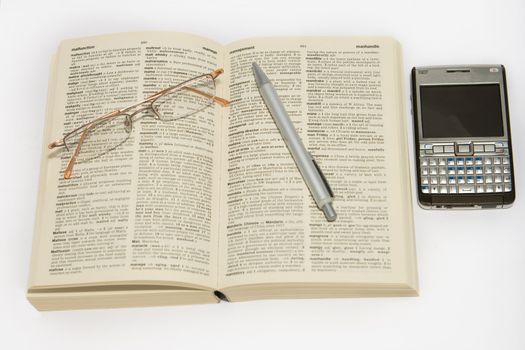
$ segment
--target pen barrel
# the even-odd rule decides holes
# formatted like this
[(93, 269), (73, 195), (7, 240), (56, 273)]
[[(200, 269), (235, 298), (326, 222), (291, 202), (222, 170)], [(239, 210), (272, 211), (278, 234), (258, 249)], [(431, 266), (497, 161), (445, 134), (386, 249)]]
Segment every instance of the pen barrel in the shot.
[(323, 209), (325, 205), (333, 202), (332, 195), (320, 172), (314, 163), (311, 155), (306, 149), (279, 97), (275, 91), (271, 83), (267, 83), (260, 86), (260, 93), (274, 120), (291, 154), (319, 209)]

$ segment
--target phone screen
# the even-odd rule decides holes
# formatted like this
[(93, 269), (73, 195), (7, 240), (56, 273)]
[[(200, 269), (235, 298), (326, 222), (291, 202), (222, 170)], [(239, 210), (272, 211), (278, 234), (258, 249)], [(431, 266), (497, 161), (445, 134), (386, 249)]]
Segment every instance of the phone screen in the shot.
[(423, 138), (482, 137), (493, 137), (504, 136), (500, 90), (500, 86), (496, 84), (467, 84), (463, 85), (420, 85), (421, 111)]

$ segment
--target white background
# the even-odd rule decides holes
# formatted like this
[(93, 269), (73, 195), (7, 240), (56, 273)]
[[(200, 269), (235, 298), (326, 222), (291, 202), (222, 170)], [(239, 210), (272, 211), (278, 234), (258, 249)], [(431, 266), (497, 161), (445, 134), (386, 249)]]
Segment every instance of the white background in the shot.
[[(91, 349), (196, 348), (265, 349), (277, 347), (376, 349), (525, 349), (525, 213), (521, 188), (525, 188), (525, 98), (525, 1), (391, 1), (385, 0), (292, 2), (268, 0), (254, 2), (189, 0), (158, 3), (152, 0), (117, 2), (95, 0), (78, 2), (2, 0), (0, 4), (0, 202), (0, 349)], [(199, 306), (38, 313), (25, 299), (35, 207), (50, 58), (63, 38), (136, 30), (160, 30), (190, 32), (224, 43), (252, 36), (290, 35), (392, 35), (403, 44), (406, 100), (409, 104), (409, 70), (416, 65), (486, 63), (503, 63), (507, 69), (513, 142), (518, 193), (514, 207), (506, 210), (467, 211), (425, 211), (414, 205), (421, 297), (406, 298), (265, 301)], [(408, 132), (412, 135), (410, 111), (407, 106)], [(413, 146), (410, 138), (410, 159), (413, 166)]]

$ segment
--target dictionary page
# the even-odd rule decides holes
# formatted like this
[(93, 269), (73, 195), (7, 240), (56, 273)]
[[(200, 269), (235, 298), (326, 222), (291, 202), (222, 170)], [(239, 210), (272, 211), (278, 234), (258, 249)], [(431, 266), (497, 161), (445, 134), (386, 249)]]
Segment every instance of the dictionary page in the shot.
[[(219, 287), (234, 299), (243, 299), (232, 287), (284, 284), (293, 283), (297, 286), (341, 284), (387, 286), (415, 291), (417, 283), (405, 118), (404, 114), (400, 47), (394, 39), (373, 37), (353, 38), (280, 38), (245, 40), (227, 46), (225, 67), (229, 73), (227, 82), (232, 105), (223, 127), (222, 179), (221, 183), (220, 262)], [(274, 85), (306, 147), (312, 154), (323, 171), (335, 194), (334, 207), (338, 214), (337, 221), (330, 223), (316, 206), (256, 86), (251, 68), (254, 61), (260, 65)], [(257, 297), (278, 296), (275, 292), (268, 292)], [(312, 290), (306, 294), (310, 297), (322, 294)]]
[[(31, 292), (43, 287), (102, 285), (171, 284), (184, 287), (215, 288), (217, 279), (218, 201), (218, 156), (221, 107), (213, 105), (198, 113), (175, 122), (163, 122), (144, 116), (134, 122), (131, 134), (123, 144), (101, 156), (75, 166), (72, 178), (66, 181), (62, 176), (69, 158), (63, 149), (45, 150), (42, 163), (40, 192), (29, 286)], [(222, 65), (222, 46), (206, 39), (185, 34), (163, 33), (127, 33), (64, 41), (59, 48), (46, 126), (45, 143), (58, 139), (66, 133), (104, 113), (133, 104), (162, 89), (196, 76), (211, 72)], [(219, 76), (216, 80), (219, 96), (223, 86)]]

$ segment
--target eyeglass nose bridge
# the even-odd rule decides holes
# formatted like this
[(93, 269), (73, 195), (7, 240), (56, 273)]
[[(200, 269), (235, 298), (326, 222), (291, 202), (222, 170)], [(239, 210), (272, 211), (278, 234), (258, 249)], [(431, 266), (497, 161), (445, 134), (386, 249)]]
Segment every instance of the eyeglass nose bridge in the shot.
[(138, 109), (131, 114), (130, 113), (130, 118), (134, 118), (137, 115), (143, 112), (151, 111), (153, 113), (151, 113), (154, 119), (157, 120), (161, 120), (161, 118), (158, 112), (153, 105), (149, 104), (151, 105), (143, 106), (143, 107)]
[(132, 117), (130, 115), (126, 115), (125, 121), (124, 123), (125, 129), (127, 133), (131, 133), (132, 129)]
[(161, 120), (162, 119), (156, 107), (152, 104), (149, 106), (151, 110), (152, 110), (154, 114), (154, 118), (157, 120)]

